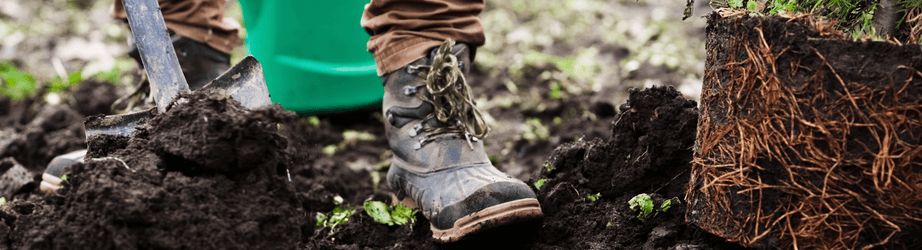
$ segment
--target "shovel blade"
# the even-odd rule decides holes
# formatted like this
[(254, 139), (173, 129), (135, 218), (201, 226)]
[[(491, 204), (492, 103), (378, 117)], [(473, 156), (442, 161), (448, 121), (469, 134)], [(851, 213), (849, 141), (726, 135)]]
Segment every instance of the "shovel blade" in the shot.
[[(248, 109), (252, 109), (271, 104), (268, 90), (260, 63), (253, 56), (249, 56), (201, 89), (211, 91), (236, 100)], [(90, 117), (84, 122), (87, 140), (94, 136), (104, 134), (131, 137), (135, 135), (138, 126), (144, 126), (149, 118), (153, 116), (154, 109), (139, 112), (117, 115)]]
[(207, 89), (211, 88), (222, 95), (233, 99), (239, 102), (245, 107), (249, 109), (253, 109), (271, 104), (271, 102), (261, 65), (253, 56), (247, 56), (243, 60), (208, 84), (201, 89)]
[(84, 122), (86, 133), (85, 132), (88, 142), (91, 137), (103, 134), (132, 137), (135, 135), (136, 127), (145, 125), (149, 117), (151, 117), (154, 110), (152, 107), (152, 109), (131, 113), (116, 115), (88, 117)]

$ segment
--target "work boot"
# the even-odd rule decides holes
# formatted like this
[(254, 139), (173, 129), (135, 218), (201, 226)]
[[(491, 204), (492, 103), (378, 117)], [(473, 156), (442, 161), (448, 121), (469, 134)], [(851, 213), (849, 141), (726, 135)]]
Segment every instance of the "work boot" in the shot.
[[(182, 72), (191, 90), (199, 89), (222, 74), (230, 68), (230, 55), (220, 51), (208, 45), (174, 33), (169, 31)], [(44, 193), (51, 193), (60, 188), (61, 178), (65, 169), (77, 163), (83, 162), (87, 150), (83, 149), (55, 157), (46, 168), (40, 188)], [(112, 110), (119, 114), (156, 107), (149, 95), (150, 88), (144, 72), (135, 91), (128, 95), (117, 100), (112, 106)], [(133, 58), (143, 67), (138, 49), (134, 43), (130, 43), (130, 50), (128, 55)], [(122, 103), (126, 103), (125, 108), (119, 111), (115, 108)]]
[(382, 77), (385, 87), (383, 109), (386, 119), (385, 127), (390, 146), (394, 153), (387, 177), (388, 184), (396, 193), (397, 199), (410, 206), (419, 208), (424, 216), (430, 221), (433, 237), (444, 242), (453, 242), (484, 231), (543, 217), (540, 206), (533, 191), (523, 182), (499, 171), (491, 163), (484, 149), (482, 140), (489, 130), (473, 102), (466, 78), (471, 67), (471, 49), (465, 44), (455, 45), (450, 39), (424, 57)]

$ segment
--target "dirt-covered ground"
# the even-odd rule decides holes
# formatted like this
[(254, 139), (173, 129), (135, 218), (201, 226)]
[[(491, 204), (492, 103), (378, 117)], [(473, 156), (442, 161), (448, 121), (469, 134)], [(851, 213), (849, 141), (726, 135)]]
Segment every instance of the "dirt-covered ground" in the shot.
[[(731, 249), (740, 248), (684, 223), (685, 205), (676, 203), (642, 222), (627, 202), (640, 193), (649, 193), (657, 206), (670, 199), (682, 200), (691, 158), (703, 64), (703, 19), (680, 22), (683, 5), (668, 1), (557, 1), (538, 6), (524, 1), (489, 1), (482, 17), (489, 43), (478, 51), (477, 65), (470, 80), (476, 100), (494, 130), (484, 143), (496, 167), (530, 184), (543, 183), (537, 191), (546, 218), (477, 240), (445, 245), (432, 240), (427, 220), (420, 215), (413, 226), (387, 226), (374, 222), (360, 207), (369, 196), (379, 199), (389, 190), (383, 179), (390, 157), (379, 107), (342, 114), (301, 117), (276, 108), (245, 112), (232, 101), (208, 99), (207, 95), (190, 96), (194, 101), (157, 116), (136, 138), (96, 138), (89, 142), (93, 159), (68, 171), (68, 181), (57, 195), (46, 196), (37, 191), (43, 169), (54, 156), (87, 147), (83, 127), (84, 117), (112, 113), (108, 105), (131, 90), (133, 63), (124, 56), (125, 26), (105, 16), (106, 1), (36, 1), (14, 0), (0, 2), (0, 61), (35, 76), (38, 89), (23, 99), (0, 98), (0, 195), (8, 201), (0, 210), (0, 249), (385, 249), (469, 249), (475, 247), (522, 249)], [(349, 221), (333, 230), (316, 226), (316, 215), (333, 210), (337, 195), (359, 209)], [(81, 80), (61, 86), (50, 83), (75, 73)], [(231, 1), (228, 16), (239, 19), (239, 6)], [(705, 14), (708, 5), (699, 3), (695, 15)], [(97, 53), (73, 53), (75, 47)], [(59, 15), (63, 18), (33, 18)]]

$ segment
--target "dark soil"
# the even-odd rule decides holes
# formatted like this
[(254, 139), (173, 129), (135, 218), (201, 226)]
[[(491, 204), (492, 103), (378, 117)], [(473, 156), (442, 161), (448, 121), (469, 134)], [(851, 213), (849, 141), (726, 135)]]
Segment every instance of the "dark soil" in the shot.
[[(374, 222), (360, 207), (365, 199), (387, 200), (387, 185), (374, 189), (370, 169), (385, 173), (389, 157), (379, 111), (358, 111), (351, 114), (321, 117), (316, 125), (273, 107), (246, 112), (234, 101), (207, 98), (205, 93), (185, 97), (190, 101), (154, 118), (133, 138), (103, 136), (90, 139), (91, 159), (68, 170), (66, 185), (57, 195), (41, 196), (27, 188), (0, 211), (0, 249), (296, 249), (460, 249), (483, 248), (534, 249), (732, 249), (741, 248), (685, 223), (685, 201), (643, 222), (637, 218), (639, 213), (629, 209), (627, 201), (639, 193), (650, 193), (657, 206), (667, 199), (682, 201), (688, 179), (697, 115), (696, 105), (669, 86), (630, 91), (630, 99), (616, 115), (613, 105), (602, 102), (587, 104), (579, 101), (583, 96), (549, 102), (548, 108), (530, 109), (515, 106), (490, 113), (497, 118), (505, 114), (538, 118), (544, 123), (571, 113), (593, 113), (593, 120), (576, 115), (548, 128), (552, 138), (533, 142), (521, 139), (511, 142), (513, 153), (497, 161), (501, 169), (524, 165), (532, 166), (518, 171), (531, 186), (540, 179), (546, 179), (540, 190), (535, 189), (546, 217), (540, 222), (520, 225), (466, 242), (442, 245), (431, 238), (428, 221), (420, 215), (413, 226), (387, 226)], [(316, 227), (315, 215), (333, 210), (336, 195), (359, 209), (350, 220), (331, 233), (329, 228)], [(368, 131), (377, 137), (371, 141), (343, 141), (342, 132), (346, 130)], [(342, 149), (330, 157), (320, 152), (325, 145), (342, 145)], [(34, 162), (47, 162), (56, 154), (45, 152), (29, 159)], [(600, 194), (600, 200), (589, 201), (589, 194)], [(43, 166), (37, 163), (35, 175), (40, 176)], [(549, 171), (541, 167), (546, 162), (555, 168)], [(63, 113), (77, 113), (65, 107)]]

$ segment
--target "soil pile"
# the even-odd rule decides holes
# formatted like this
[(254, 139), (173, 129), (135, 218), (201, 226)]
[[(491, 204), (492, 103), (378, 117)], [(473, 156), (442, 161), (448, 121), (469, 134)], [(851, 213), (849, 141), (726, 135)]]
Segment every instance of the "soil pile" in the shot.
[[(91, 148), (86, 163), (73, 166), (66, 174), (67, 180), (58, 195), (46, 198), (44, 203), (14, 202), (7, 213), (6, 224), (14, 229), (9, 238), (15, 249), (294, 249), (301, 237), (300, 228), (304, 216), (298, 198), (286, 175), (290, 160), (286, 152), (287, 140), (278, 135), (276, 122), (295, 120), (296, 116), (276, 105), (248, 111), (233, 100), (211, 97), (208, 93), (197, 93), (180, 95), (186, 102), (154, 117), (132, 138), (102, 136), (90, 139)], [(108, 143), (93, 143), (100, 140)]]

